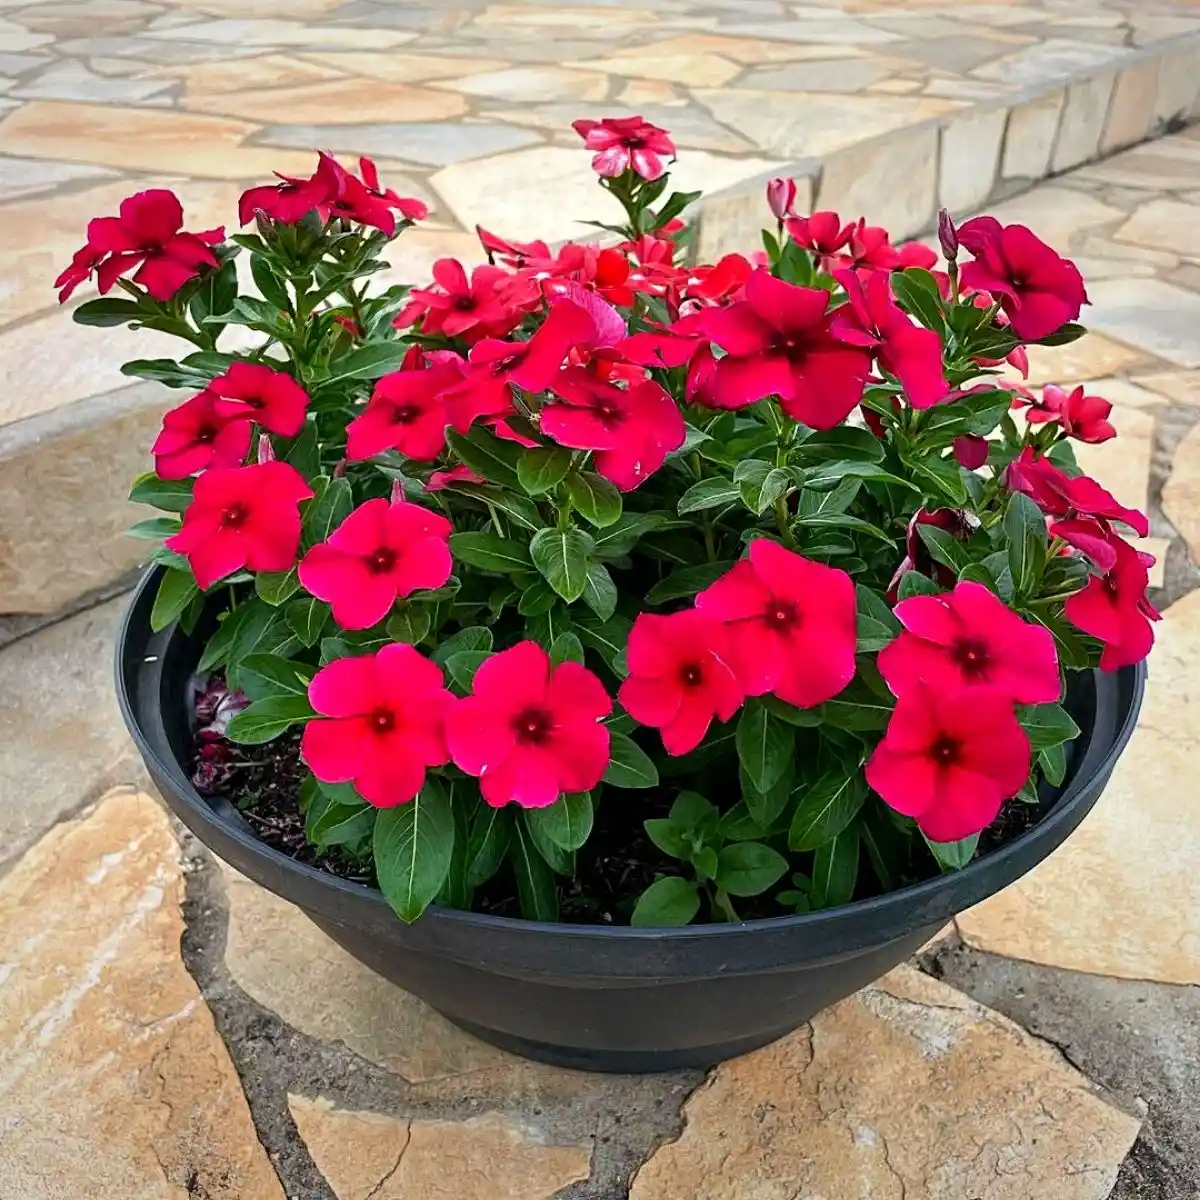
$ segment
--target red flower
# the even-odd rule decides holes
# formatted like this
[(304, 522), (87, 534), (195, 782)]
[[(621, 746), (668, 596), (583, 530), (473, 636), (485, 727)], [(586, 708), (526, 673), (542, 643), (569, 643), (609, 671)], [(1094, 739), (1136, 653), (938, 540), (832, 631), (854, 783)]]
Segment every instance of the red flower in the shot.
[(406, 367), (382, 377), (377, 383), (365, 409), (347, 425), (347, 457), (353, 461), (361, 461), (393, 448), (412, 460), (427, 461), (435, 459), (446, 446), (445, 430), (449, 420), (443, 397), (447, 390), (463, 380), (461, 360), (451, 355), (447, 360), (433, 363), (427, 367)]
[(1100, 663), (1101, 669), (1112, 670), (1141, 661), (1149, 654), (1155, 637), (1150, 623), (1161, 616), (1148, 600), (1146, 595), (1149, 584), (1147, 559), (1153, 564), (1152, 557), (1140, 553), (1119, 538), (1112, 538), (1110, 544), (1114, 553), (1114, 563), (1105, 576), (1093, 576), (1082, 590), (1068, 597), (1064, 605), (1065, 616), (1078, 628), (1105, 643)]
[(840, 693), (855, 675), (856, 603), (853, 581), (844, 571), (811, 561), (764, 537), (751, 542), (747, 557), (696, 597), (696, 610), (725, 624), (730, 642), (730, 662), (748, 696), (769, 693), (796, 707), (807, 708), (823, 703)]
[(834, 336), (846, 344), (873, 349), (880, 368), (899, 380), (912, 407), (918, 409), (928, 408), (945, 399), (950, 389), (943, 371), (941, 339), (936, 332), (916, 324), (893, 300), (888, 275), (882, 272), (872, 272), (867, 279), (865, 290), (855, 271), (843, 269), (833, 272), (846, 291), (849, 303), (835, 311), (831, 327)]
[(896, 251), (897, 260), (893, 269), (902, 270), (912, 267), (916, 267), (926, 270), (932, 270), (938, 260), (937, 253), (931, 248), (919, 242), (911, 242), (899, 247)]
[(945, 692), (919, 683), (899, 698), (886, 732), (866, 765), (867, 782), (893, 810), (915, 818), (922, 832), (933, 842), (954, 842), (979, 832), (994, 820), (1004, 801), (1018, 792), (1028, 777), (1031, 754), (1029, 739), (1015, 717), (1011, 700), (1004, 692), (984, 686)]
[(319, 670), (308, 687), (310, 705), (325, 718), (307, 722), (301, 741), (300, 755), (319, 780), (330, 783), (352, 782), (360, 795), (376, 807), (392, 807), (411, 801), (425, 784), (427, 767), (444, 765), (449, 759), (444, 732), (445, 716), (454, 699), (444, 687), (441, 669), (407, 644), (388, 644), (372, 655), (338, 659)]
[(455, 765), (479, 779), (483, 799), (495, 808), (514, 801), (523, 808), (541, 808), (552, 804), (564, 793), (588, 791), (600, 782), (610, 760), (610, 734), (601, 721), (612, 711), (612, 702), (596, 674), (572, 661), (553, 666), (547, 653), (533, 641), (525, 641), (486, 660), (475, 674), (472, 695), (454, 704), (447, 721), (447, 737)]
[(298, 564), (300, 582), (309, 593), (331, 605), (333, 618), (343, 629), (367, 629), (386, 618), (396, 600), (421, 589), (436, 589), (445, 583), (453, 567), (447, 539), (453, 527), (445, 518), (417, 504), (380, 498), (367, 501), (345, 518), (326, 541), (313, 546)]
[(239, 223), (245, 225), (256, 218), (257, 213), (283, 224), (296, 224), (311, 212), (316, 211), (322, 223), (328, 219), (330, 206), (336, 197), (340, 186), (340, 176), (321, 161), (313, 176), (306, 180), (289, 177), (276, 172), (277, 177), (283, 182), (277, 185), (264, 185), (252, 188), (243, 193), (239, 200)]
[(1060, 538), (1089, 558), (1101, 571), (1106, 572), (1113, 568), (1117, 560), (1115, 544), (1121, 540), (1106, 522), (1090, 518), (1070, 518), (1051, 522), (1049, 530), (1052, 537)]
[(632, 305), (634, 290), (629, 284), (631, 269), (628, 253), (617, 247), (601, 247), (567, 242), (559, 250), (557, 256), (529, 262), (525, 267), (535, 279), (540, 279), (543, 292), (550, 297), (565, 297), (579, 302), (572, 285), (579, 285), (603, 297), (612, 304)]
[(1013, 409), (1029, 406), (1025, 416), (1031, 425), (1057, 421), (1066, 435), (1087, 443), (1100, 443), (1116, 436), (1117, 431), (1108, 419), (1112, 410), (1111, 403), (1098, 396), (1086, 396), (1082, 384), (1070, 392), (1056, 385), (1046, 384), (1040, 401), (1024, 389), (1014, 393)]
[(592, 450), (596, 471), (623, 491), (631, 491), (662, 466), (667, 454), (681, 446), (687, 433), (684, 419), (672, 397), (658, 383), (647, 380), (625, 390), (608, 384), (595, 384), (586, 388), (572, 389), (570, 396), (541, 410), (540, 421), (542, 431), (560, 444), (575, 449)]
[(592, 168), (603, 177), (616, 177), (631, 169), (645, 180), (652, 181), (663, 175), (666, 169), (662, 156), (675, 157), (676, 149), (668, 132), (636, 116), (627, 118), (580, 119), (571, 123), (588, 149), (598, 151), (592, 161)]
[(786, 231), (796, 243), (820, 257), (832, 256), (847, 245), (856, 227), (852, 224), (843, 227), (837, 213), (830, 211), (813, 212), (810, 217), (794, 217), (786, 221)]
[(94, 270), (99, 291), (105, 295), (120, 277), (137, 268), (132, 282), (142, 285), (155, 300), (168, 301), (204, 268), (220, 265), (211, 247), (225, 240), (223, 228), (196, 234), (181, 232), (184, 214), (178, 197), (167, 189), (150, 189), (122, 200), (117, 217), (98, 217), (89, 222), (86, 246), (76, 253), (70, 266), (55, 280), (63, 302)]
[(485, 478), (464, 465), (458, 465), (439, 471), (434, 471), (424, 485), (424, 491), (430, 493), (441, 491), (455, 484), (482, 484), (486, 482)]
[(952, 445), (952, 452), (959, 465), (968, 470), (977, 470), (987, 463), (990, 452), (990, 443), (986, 438), (978, 435), (966, 434), (954, 438)]
[(1061, 679), (1053, 636), (1047, 628), (1024, 621), (984, 585), (964, 580), (951, 593), (935, 596), (915, 596), (896, 605), (894, 611), (905, 630), (878, 654), (878, 668), (894, 694), (902, 696), (920, 681), (942, 693), (973, 685), (992, 686), (1020, 704), (1056, 703), (1061, 694)]
[(845, 254), (839, 255), (839, 261), (844, 265), (859, 269), (890, 271), (898, 267), (901, 260), (900, 254), (890, 242), (890, 235), (883, 227), (867, 226), (865, 218), (861, 218), (853, 227)]
[(777, 177), (769, 180), (766, 189), (766, 195), (768, 207), (777, 220), (781, 222), (792, 216), (792, 212), (797, 196), (797, 185), (795, 179)]
[(165, 541), (168, 548), (186, 556), (199, 587), (205, 589), (232, 572), (245, 568), (255, 571), (283, 571), (293, 566), (301, 533), (300, 502), (314, 495), (302, 476), (286, 462), (270, 461), (237, 468), (212, 468), (197, 477), (192, 500), (184, 514), (181, 530)]
[(958, 228), (958, 242), (976, 257), (961, 268), (962, 286), (987, 291), (998, 297), (1016, 335), (1024, 341), (1036, 340), (1047, 336), (1078, 316), (1087, 297), (1082, 277), (1072, 262), (1061, 257), (1023, 225), (1002, 226), (995, 218), (984, 216), (969, 220)]
[(304, 426), (309, 397), (306, 391), (289, 375), (260, 363), (237, 362), (232, 364), (224, 375), (212, 380), (208, 389), (219, 398), (216, 406), (218, 413), (228, 419), (251, 419), (267, 430), (285, 437), (297, 436)]
[(638, 616), (626, 642), (629, 674), (619, 689), (619, 702), (637, 722), (660, 729), (666, 751), (673, 755), (684, 755), (700, 744), (714, 718), (727, 721), (741, 704), (746, 694), (731, 665), (731, 649), (728, 629), (714, 618), (693, 609), (666, 616), (643, 613)]
[(551, 305), (549, 314), (528, 341), (510, 342), (487, 338), (476, 343), (469, 355), (470, 365), (462, 381), (444, 394), (451, 425), (460, 432), (465, 432), (476, 419), (509, 417), (514, 411), (512, 400), (514, 386), (532, 393), (544, 391), (554, 380), (570, 350), (579, 343), (586, 343), (595, 330), (594, 322), (587, 312), (569, 301)]
[(501, 336), (511, 331), (521, 322), (524, 312), (536, 306), (539, 300), (536, 288), (526, 281), (495, 266), (483, 265), (475, 267), (469, 280), (461, 264), (453, 258), (443, 258), (434, 263), (433, 274), (437, 289), (413, 289), (405, 306), (393, 321), (396, 328), (407, 328), (419, 320), (422, 334), (440, 334), (448, 338), (471, 334), (470, 341), (484, 336)]
[(366, 194), (366, 200), (359, 196), (357, 186), (352, 188), (353, 202), (349, 207), (360, 212), (366, 211), (370, 202), (370, 212), (373, 219), (368, 221), (364, 216), (339, 212), (345, 201), (340, 201), (334, 212), (378, 227), (390, 236), (394, 231), (394, 221), (387, 210), (393, 210), (399, 213), (403, 220), (411, 222), (423, 220), (429, 215), (428, 205), (418, 199), (399, 196), (392, 188), (381, 188), (376, 163), (367, 157), (360, 157), (359, 166), (363, 183), (351, 176), (352, 183), (361, 187)]
[(756, 270), (745, 285), (745, 300), (723, 308), (707, 309), (699, 315), (698, 326), (727, 353), (716, 363), (712, 384), (713, 403), (720, 408), (740, 408), (771, 395), (778, 395), (785, 411), (795, 419), (824, 431), (838, 425), (861, 400), (871, 359), (865, 351), (838, 341), (831, 333), (831, 315), (826, 312), (831, 294), (824, 289), (803, 288), (777, 279), (764, 270)]
[(1031, 447), (1025, 447), (1005, 471), (1004, 482), (1008, 490), (1021, 492), (1031, 498), (1046, 512), (1054, 516), (1073, 515), (1096, 518), (1106, 523), (1115, 520), (1123, 521), (1141, 536), (1147, 536), (1149, 529), (1147, 518), (1139, 511), (1121, 506), (1113, 496), (1094, 480), (1086, 476), (1069, 477), (1044, 457), (1036, 456)]
[(750, 261), (740, 254), (732, 253), (724, 256), (714, 266), (699, 266), (693, 269), (689, 276), (686, 287), (686, 294), (689, 299), (700, 299), (712, 304), (734, 297), (738, 297), (754, 269)]
[(540, 241), (525, 243), (505, 240), (476, 224), (476, 232), (490, 263), (496, 255), (501, 256), (511, 267), (524, 267), (528, 260), (549, 260), (553, 255), (547, 243)]
[(225, 468), (241, 465), (249, 449), (252, 435), (251, 419), (234, 419), (220, 412), (220, 403), (211, 391), (205, 390), (165, 414), (162, 428), (152, 448), (155, 459), (155, 472), (161, 479), (182, 479), (210, 467)]

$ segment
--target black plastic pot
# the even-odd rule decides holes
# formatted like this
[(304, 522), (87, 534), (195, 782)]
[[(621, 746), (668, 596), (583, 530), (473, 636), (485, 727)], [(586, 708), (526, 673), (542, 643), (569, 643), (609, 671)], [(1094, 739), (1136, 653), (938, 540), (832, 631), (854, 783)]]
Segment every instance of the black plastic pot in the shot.
[(325, 932), (368, 967), (431, 1004), (452, 1021), (487, 1041), (530, 1058), (587, 1070), (634, 1072), (705, 1066), (773, 1041), (908, 958), (951, 917), (1014, 882), (1057, 848), (1094, 806), (1131, 734), (1144, 691), (1144, 665), (1112, 674), (1080, 673), (1066, 704), (1083, 731), (1072, 747), (1066, 784), (1042, 797), (1048, 811), (1036, 826), (967, 868), (875, 899), (795, 917), (660, 930), (545, 924), (434, 907), (410, 927), (397, 920), (379, 893), (294, 861), (260, 841), (229, 802), (200, 797), (183, 767), (191, 748), (187, 688), (204, 643), (201, 636), (189, 637), (175, 627), (153, 634), (148, 619), (159, 577), (154, 571), (137, 588), (118, 638), (117, 687), (123, 715), (152, 777), (174, 812), (216, 854), (257, 883), (301, 908)]

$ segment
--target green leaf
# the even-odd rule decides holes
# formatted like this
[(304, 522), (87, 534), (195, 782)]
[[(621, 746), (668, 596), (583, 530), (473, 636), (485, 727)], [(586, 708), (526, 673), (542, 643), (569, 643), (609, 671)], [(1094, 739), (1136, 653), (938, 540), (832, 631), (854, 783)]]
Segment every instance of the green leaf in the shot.
[(204, 672), (224, 663), (241, 627), (245, 622), (254, 606), (250, 604), (243, 603), (223, 615), (215, 632), (209, 640), (197, 666), (197, 672)]
[(904, 834), (889, 817), (880, 800), (876, 799), (864, 807), (859, 825), (861, 840), (881, 889), (886, 893), (897, 889), (902, 885), (909, 855), (909, 835)]
[(680, 927), (689, 924), (700, 909), (700, 897), (695, 883), (678, 876), (666, 876), (655, 881), (640, 895), (630, 919), (630, 924), (635, 927)]
[(966, 866), (974, 856), (979, 840), (979, 833), (955, 842), (941, 843), (935, 842), (922, 835), (926, 843), (943, 872), (956, 871)]
[(453, 556), (463, 563), (486, 570), (502, 573), (527, 571), (531, 568), (530, 548), (523, 542), (483, 532), (458, 532), (450, 535), (449, 544)]
[(586, 587), (589, 568), (589, 558), (593, 543), (589, 535), (578, 529), (559, 529), (545, 528), (535, 534), (529, 546), (529, 552), (534, 564), (553, 589), (569, 604), (581, 597)]
[(363, 801), (355, 792), (352, 784), (339, 785), (321, 785), (305, 813), (305, 830), (308, 840), (321, 850), (336, 845), (352, 845), (361, 842), (372, 835), (379, 810)]
[(1033, 706), (1018, 706), (1016, 711), (1019, 722), (1029, 738), (1031, 747), (1035, 752), (1071, 741), (1079, 735), (1080, 728), (1069, 714), (1060, 704), (1052, 703)]
[(260, 744), (273, 740), (293, 725), (307, 721), (315, 715), (307, 699), (307, 695), (281, 694), (257, 701), (231, 719), (228, 726), (227, 735), (231, 742), (243, 744)]
[(178, 518), (164, 517), (146, 519), (135, 524), (125, 531), (128, 536), (141, 540), (151, 540), (156, 541), (169, 537), (178, 532), (181, 527), (181, 523)]
[(540, 828), (545, 837), (566, 851), (573, 852), (585, 844), (592, 831), (594, 819), (592, 798), (589, 792), (564, 794), (557, 802), (547, 807), (526, 810), (526, 816), (530, 824)]
[(800, 791), (799, 800), (788, 835), (788, 847), (796, 852), (816, 850), (843, 832), (854, 820), (866, 801), (868, 789), (858, 764), (851, 771), (846, 763), (838, 763), (822, 774), (811, 786)]
[(558, 601), (557, 595), (544, 580), (539, 580), (528, 587), (522, 594), (518, 606), (518, 613), (523, 616), (537, 616), (546, 613), (556, 605)]
[(1015, 491), (1010, 497), (1003, 519), (1003, 529), (1007, 544), (1008, 562), (1016, 595), (1031, 596), (1039, 582), (1045, 561), (1047, 531), (1045, 518), (1038, 506), (1028, 497)]
[(691, 857), (692, 864), (696, 871), (699, 878), (703, 880), (713, 878), (717, 872), (719, 863), (717, 851), (712, 846), (704, 846), (693, 853)]
[(826, 529), (856, 531), (891, 545), (895, 542), (893, 536), (875, 525), (846, 513), (830, 512), (821, 512), (795, 518), (792, 525), (797, 528), (822, 530)]
[(813, 433), (797, 446), (795, 454), (798, 461), (846, 460), (868, 462), (881, 462), (885, 454), (884, 444), (868, 430), (851, 426), (840, 426), (830, 430)]
[(477, 888), (492, 878), (500, 867), (509, 850), (512, 819), (508, 810), (481, 804), (476, 812), (471, 824), (466, 859), (466, 881), (469, 888)]
[(899, 599), (903, 600), (916, 596), (933, 596), (942, 594), (942, 588), (932, 580), (917, 570), (908, 570), (901, 578), (897, 591)]
[[(260, 255), (250, 255), (251, 274), (256, 285), (264, 298), (280, 310), (289, 310), (291, 305), (284, 283), (274, 274), (269, 263)], [(223, 311), (222, 307), (214, 311)]]
[(544, 828), (539, 822), (533, 819), (533, 814), (539, 810), (527, 809), (518, 813), (517, 822), (528, 834), (535, 848), (544, 860), (556, 874), (570, 877), (574, 875), (575, 867), (575, 857), (573, 852), (565, 849), (548, 837)]
[(463, 628), (442, 640), (431, 656), (433, 661), (439, 665), (443, 665), (455, 654), (466, 651), (488, 652), (492, 650), (494, 645), (493, 633), (488, 627), (476, 625)]
[(716, 883), (732, 896), (745, 897), (759, 895), (771, 888), (788, 870), (787, 859), (767, 846), (756, 842), (744, 841), (725, 846), (718, 853), (717, 867), (714, 878)]
[(787, 806), (795, 780), (795, 756), (789, 756), (786, 770), (776, 783), (765, 792), (759, 791), (750, 780), (744, 766), (739, 771), (739, 779), (743, 801), (754, 820), (765, 829), (770, 828)]
[(465, 695), (471, 691), (475, 674), (491, 653), (487, 651), (460, 651), (449, 656), (444, 663), (445, 673), (457, 687), (460, 694)]
[(518, 463), (523, 452), (518, 444), (501, 440), (476, 423), (465, 436), (452, 429), (446, 431), (447, 443), (457, 454), (460, 459), (490, 483), (519, 491)]
[(302, 547), (305, 551), (318, 543), (326, 541), (330, 535), (353, 510), (353, 494), (349, 480), (343, 477), (335, 478), (320, 476), (312, 481), (314, 496), (306, 504), (303, 515), (303, 528)]
[(927, 523), (918, 523), (916, 527), (918, 533), (933, 559), (947, 566), (957, 574), (969, 564), (971, 560), (965, 546), (947, 531)]
[(753, 698), (747, 702), (737, 726), (736, 745), (739, 760), (754, 788), (760, 793), (767, 793), (783, 777), (794, 757), (795, 751), (795, 736), (790, 726)]
[(526, 496), (502, 488), (478, 485), (451, 486), (450, 491), (465, 495), (469, 494), (484, 502), (492, 508), (504, 514), (520, 528), (532, 532), (543, 527), (545, 522), (535, 503)]
[(849, 903), (853, 896), (857, 881), (859, 865), (860, 837), (858, 825), (854, 822), (815, 851), (809, 900), (813, 909), (822, 909)]
[(153, 631), (157, 632), (164, 629), (177, 619), (198, 594), (199, 590), (190, 571), (169, 569), (163, 574), (150, 615), (150, 624)]
[(610, 763), (603, 777), (604, 781), (616, 787), (631, 789), (651, 788), (658, 785), (659, 779), (657, 770), (652, 760), (632, 739), (623, 734), (612, 732), (610, 736)]
[(330, 616), (330, 611), (327, 605), (312, 597), (307, 597), (290, 602), (285, 611), (285, 619), (303, 646), (312, 647), (318, 642)]
[(585, 618), (575, 623), (573, 627), (585, 646), (595, 651), (611, 669), (616, 670), (616, 666), (625, 649), (631, 622), (622, 617), (614, 617), (603, 623)]
[(572, 506), (584, 519), (597, 528), (604, 528), (615, 524), (622, 516), (622, 501), (620, 492), (612, 483), (594, 472), (579, 472), (568, 476), (566, 481), (567, 491)]
[(165, 511), (183, 513), (191, 502), (195, 480), (191, 478), (180, 480), (160, 480), (152, 471), (138, 477), (135, 481), (128, 497), (131, 502), (143, 504)]
[[(233, 258), (229, 258), (219, 269), (207, 271), (189, 301), (188, 312), (197, 326), (205, 324), (212, 315), (226, 312), (236, 303), (238, 292), (237, 267)], [(277, 309), (287, 308), (286, 304), (273, 306)]]
[(857, 496), (862, 486), (862, 479), (856, 475), (841, 479), (832, 489), (820, 490), (804, 486), (799, 492), (797, 499), (797, 516), (809, 516), (821, 513), (838, 513), (847, 511)]
[(963, 479), (963, 470), (953, 458), (948, 459), (934, 455), (927, 455), (911, 461), (907, 464), (916, 481), (920, 484), (927, 495), (949, 501), (958, 507), (969, 503), (969, 494)]
[(596, 615), (602, 621), (606, 621), (614, 615), (618, 600), (618, 591), (605, 565), (597, 563), (591, 566), (588, 571), (582, 596), (583, 601)]
[(643, 822), (644, 829), (655, 846), (670, 856), (683, 860), (687, 858), (692, 848), (692, 842), (687, 836), (687, 828), (676, 820), (661, 818), (650, 818)]
[(767, 834), (767, 830), (753, 818), (745, 801), (740, 801), (720, 818), (719, 833), (722, 839), (729, 841), (760, 840)]
[(1066, 772), (1066, 763), (1065, 748), (1063, 744), (1043, 748), (1038, 752), (1037, 759), (1048, 781), (1056, 786), (1061, 786), (1065, 780)]
[(972, 562), (965, 565), (959, 574), (960, 581), (969, 581), (979, 583), (998, 595), (998, 585), (988, 568), (981, 562)]
[(146, 315), (137, 303), (129, 300), (112, 297), (103, 297), (85, 302), (75, 309), (72, 315), (75, 322), (82, 325), (97, 327), (113, 327), (123, 325), (134, 320), (143, 319)]
[(673, 192), (664, 204), (654, 215), (654, 232), (662, 228), (680, 214), (690, 205), (700, 198), (703, 193), (699, 191), (693, 192)]
[(558, 895), (553, 873), (533, 843), (532, 837), (524, 822), (517, 820), (513, 825), (510, 857), (515, 873), (522, 916), (528, 920), (555, 921), (558, 916)]
[(732, 567), (733, 563), (729, 560), (681, 568), (673, 571), (650, 589), (646, 596), (646, 603), (650, 605), (664, 604), (676, 600), (690, 598), (708, 586)]
[(890, 643), (900, 631), (900, 624), (884, 598), (861, 583), (855, 587), (857, 605), (857, 653), (877, 652)]
[(135, 360), (122, 364), (121, 373), (128, 376), (156, 381), (173, 388), (204, 388), (212, 377), (207, 373), (167, 359)]
[(936, 280), (929, 271), (919, 268), (909, 268), (903, 271), (893, 272), (889, 279), (896, 298), (905, 309), (925, 326), (941, 335), (946, 330), (940, 293)]
[(747, 480), (738, 484), (743, 504), (753, 513), (760, 515), (775, 504), (777, 500), (786, 495), (791, 485), (791, 478), (787, 472), (780, 468), (772, 468), (764, 476), (761, 481)]
[(624, 512), (618, 521), (594, 534), (593, 557), (604, 559), (618, 558), (629, 554), (643, 535), (655, 531), (669, 522), (659, 513), (634, 513)]
[(259, 598), (274, 607), (278, 607), (293, 596), (301, 587), (296, 567), (286, 571), (274, 572), (260, 572), (255, 577), (255, 591)]
[(309, 684), (316, 671), (313, 667), (274, 655), (257, 653), (245, 656), (240, 662), (240, 688), (251, 701), (259, 701), (272, 696), (287, 695), (298, 695), (307, 697)]
[(389, 637), (397, 642), (413, 645), (420, 643), (429, 633), (431, 625), (431, 616), (428, 608), (418, 604), (404, 603), (388, 620), (386, 628)]
[(415, 921), (441, 890), (449, 872), (453, 853), (455, 830), (454, 815), (442, 781), (430, 775), (420, 793), (407, 803), (380, 810), (375, 824), (373, 851), (377, 878), (381, 890), (393, 910), (406, 924)]
[(374, 343), (351, 351), (330, 364), (330, 374), (324, 385), (339, 383), (354, 379), (376, 380), (387, 374), (401, 369), (408, 347), (407, 342), (394, 341)]
[(677, 512), (681, 515), (740, 502), (741, 498), (740, 486), (720, 476), (701, 480), (690, 487), (678, 501)]
[(293, 467), (308, 480), (320, 476), (320, 447), (316, 419), (308, 419), (304, 424), (299, 434), (291, 439), (282, 455), (284, 461)]
[(1048, 346), (1060, 346), (1069, 344), (1084, 336), (1087, 331), (1085, 326), (1070, 322), (1065, 324), (1053, 333), (1037, 340), (1037, 344)]
[(531, 496), (540, 496), (554, 489), (566, 476), (571, 467), (572, 453), (563, 447), (538, 447), (524, 450), (517, 463), (517, 475), (521, 487)]
[(568, 630), (559, 635), (554, 640), (549, 649), (549, 653), (552, 663), (557, 665), (567, 661), (582, 664), (584, 660), (584, 650), (579, 638), (574, 632)]

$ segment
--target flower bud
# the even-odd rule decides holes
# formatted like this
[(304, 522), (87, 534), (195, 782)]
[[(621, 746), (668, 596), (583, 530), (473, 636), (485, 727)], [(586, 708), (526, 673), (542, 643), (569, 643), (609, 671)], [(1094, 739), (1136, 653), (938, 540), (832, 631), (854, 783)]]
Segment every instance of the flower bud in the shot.
[(769, 209), (779, 222), (792, 215), (792, 209), (795, 203), (797, 192), (797, 186), (794, 179), (777, 177), (771, 179), (767, 185), (767, 201)]
[(957, 256), (959, 244), (956, 228), (950, 215), (946, 209), (942, 208), (939, 212), (937, 226), (939, 242), (943, 253), (948, 262), (954, 262)]
[(260, 465), (266, 463), (274, 461), (276, 457), (270, 437), (267, 433), (262, 433), (259, 437), (257, 449), (257, 460)]

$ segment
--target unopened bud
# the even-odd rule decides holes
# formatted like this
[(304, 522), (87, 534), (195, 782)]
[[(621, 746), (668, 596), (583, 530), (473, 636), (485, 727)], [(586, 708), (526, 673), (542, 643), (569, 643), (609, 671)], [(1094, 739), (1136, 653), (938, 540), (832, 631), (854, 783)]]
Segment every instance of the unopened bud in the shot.
[(269, 434), (262, 433), (259, 438), (257, 452), (257, 460), (259, 464), (267, 463), (275, 460), (275, 453)]
[(390, 503), (395, 506), (404, 500), (404, 486), (402, 480), (398, 478), (394, 478), (391, 486)]
[(948, 262), (954, 262), (957, 256), (959, 245), (956, 228), (950, 215), (946, 209), (942, 208), (939, 212), (937, 227), (939, 240), (943, 254)]
[(769, 180), (766, 191), (768, 207), (777, 220), (781, 222), (791, 215), (797, 193), (797, 186), (795, 180), (791, 178), (776, 177)]

